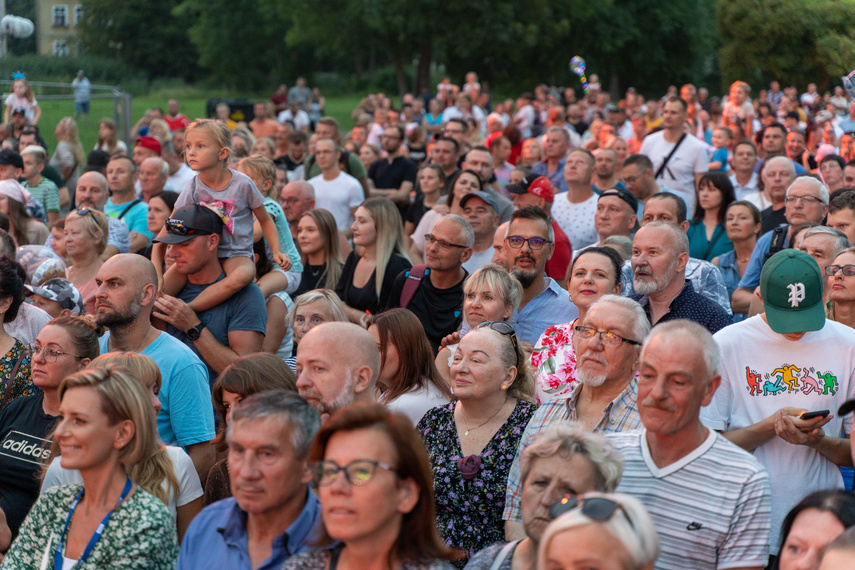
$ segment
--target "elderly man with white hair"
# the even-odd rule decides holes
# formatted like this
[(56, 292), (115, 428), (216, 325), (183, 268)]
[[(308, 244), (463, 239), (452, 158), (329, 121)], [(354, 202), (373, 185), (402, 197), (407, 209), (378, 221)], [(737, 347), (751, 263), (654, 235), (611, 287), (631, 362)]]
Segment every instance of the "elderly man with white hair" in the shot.
[(159, 157), (150, 157), (143, 160), (139, 167), (138, 174), (138, 178), (140, 185), (140, 196), (147, 204), (151, 197), (166, 190), (166, 185), (169, 175), (169, 166), (167, 162)]
[[(771, 491), (768, 474), (753, 456), (701, 423), (700, 409), (709, 405), (721, 381), (719, 348), (709, 332), (697, 323), (686, 320), (676, 320), (654, 327), (641, 350), (638, 386), (638, 410), (644, 429), (631, 433), (608, 434), (607, 438), (625, 458), (624, 473), (617, 491), (639, 498), (651, 514), (661, 540), (661, 553), (654, 566), (657, 570), (681, 569), (714, 570), (721, 568), (762, 569), (768, 564)], [(721, 466), (727, 466), (727, 477), (720, 477)]]
[(737, 288), (732, 295), (733, 312), (747, 312), (754, 297), (754, 292), (760, 282), (760, 274), (766, 259), (775, 253), (790, 246), (796, 227), (807, 222), (821, 224), (828, 212), (829, 194), (827, 188), (818, 180), (810, 176), (800, 176), (787, 188), (784, 200), (787, 224), (779, 226), (763, 235), (759, 239)]
[[(583, 321), (574, 327), (573, 343), (576, 350), (578, 382), (570, 394), (552, 398), (540, 406), (527, 426), (518, 449), (523, 450), (541, 432), (553, 424), (569, 422), (587, 431), (605, 433), (638, 429), (641, 424), (637, 408), (637, 394), (638, 382), (635, 376), (642, 341), (650, 331), (650, 324), (641, 306), (634, 300), (614, 295), (605, 295), (590, 307)], [(503, 518), (506, 522), (506, 537), (510, 540), (524, 537), (521, 521), (521, 500), (522, 486), (520, 456), (518, 452), (510, 471)]]

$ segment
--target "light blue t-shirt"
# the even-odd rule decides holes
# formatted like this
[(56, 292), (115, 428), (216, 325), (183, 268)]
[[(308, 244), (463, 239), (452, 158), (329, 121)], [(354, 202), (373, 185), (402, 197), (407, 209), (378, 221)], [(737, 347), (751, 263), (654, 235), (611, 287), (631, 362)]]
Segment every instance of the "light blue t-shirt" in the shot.
[[(152, 358), (159, 367), (162, 377), (162, 385), (158, 397), (162, 406), (157, 418), (158, 431), (164, 444), (184, 447), (197, 443), (210, 441), (215, 437), (214, 414), (206, 367), (196, 354), (179, 340), (164, 332), (160, 332), (158, 337), (140, 353)], [(101, 354), (109, 353), (108, 344), (110, 333), (108, 332), (99, 339)]]
[(135, 232), (139, 234), (147, 236), (149, 243), (154, 236), (154, 234), (148, 231), (147, 214), (148, 216), (148, 205), (142, 200), (130, 207), (131, 202), (122, 203), (118, 205), (114, 204), (111, 196), (105, 205), (104, 212), (108, 217), (117, 218), (127, 209), (127, 212), (120, 218), (127, 226), (130, 232)]
[(295, 244), (287, 221), (280, 205), (270, 197), (266, 197), (263, 204), (268, 213), (275, 223), (280, 243), (280, 250), (291, 258), (292, 266), (289, 272), (302, 273), (303, 269), (299, 252)]

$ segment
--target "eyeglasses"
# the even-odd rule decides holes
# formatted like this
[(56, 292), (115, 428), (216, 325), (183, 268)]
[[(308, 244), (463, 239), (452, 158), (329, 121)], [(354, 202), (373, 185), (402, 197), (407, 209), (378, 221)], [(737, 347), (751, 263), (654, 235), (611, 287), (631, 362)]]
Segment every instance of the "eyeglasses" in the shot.
[(33, 343), (28, 347), (33, 359), (41, 353), (44, 360), (48, 363), (52, 363), (56, 362), (59, 355), (70, 355), (77, 359), (82, 358), (74, 354), (42, 346), (36, 343)]
[(532, 251), (540, 250), (548, 243), (552, 243), (550, 240), (539, 237), (525, 238), (518, 236), (507, 236), (507, 240), (510, 247), (516, 249), (521, 249), (526, 242)]
[(396, 473), (396, 469), (385, 463), (373, 460), (359, 459), (351, 462), (344, 466), (340, 466), (336, 463), (332, 461), (320, 461), (315, 464), (314, 471), (314, 481), (317, 486), (330, 486), (338, 479), (339, 473), (343, 472), (348, 483), (354, 486), (365, 486), (375, 475), (377, 467)]
[(823, 203), (822, 199), (812, 196), (786, 196), (784, 202), (787, 204), (791, 203), (795, 203), (799, 200), (802, 200), (803, 203), (807, 205), (813, 205), (819, 203)]
[(90, 214), (94, 216), (91, 209), (87, 208), (78, 208), (73, 211), (79, 216), (82, 217), (88, 214)]
[(837, 274), (838, 271), (842, 271), (843, 275), (848, 277), (855, 276), (855, 265), (830, 265), (825, 268), (826, 275), (831, 277)]
[(603, 497), (586, 497), (579, 495), (567, 495), (550, 507), (549, 513), (551, 518), (554, 519), (565, 513), (581, 507), (581, 511), (585, 516), (594, 521), (603, 522), (610, 520), (618, 510), (622, 512), (625, 518), (631, 527), (635, 529), (633, 522), (622, 505), (610, 499)]
[(469, 247), (464, 245), (456, 244), (435, 238), (432, 234), (425, 234), (424, 238), (425, 238), (426, 245), (430, 245), (437, 244), (441, 250), (447, 251), (454, 247), (463, 249)]
[(515, 367), (519, 370), (520, 368), (519, 353), (519, 345), (517, 336), (513, 327), (506, 322), (496, 321), (485, 321), (474, 327), (477, 329), (487, 327), (505, 336), (509, 336), (511, 340), (515, 353), (516, 357)]
[(190, 227), (185, 225), (183, 221), (176, 219), (168, 218), (165, 222), (166, 229), (170, 233), (183, 236), (194, 235), (211, 235), (213, 232)]
[(286, 198), (288, 199), (283, 199), (282, 198), (281, 203), (286, 205), (291, 206), (295, 205), (303, 201), (305, 199), (299, 198)]
[(575, 326), (574, 329), (582, 339), (588, 340), (599, 334), (603, 345), (615, 347), (624, 342), (633, 345), (641, 346), (642, 343), (634, 340), (628, 339), (611, 332), (601, 331), (589, 326)]

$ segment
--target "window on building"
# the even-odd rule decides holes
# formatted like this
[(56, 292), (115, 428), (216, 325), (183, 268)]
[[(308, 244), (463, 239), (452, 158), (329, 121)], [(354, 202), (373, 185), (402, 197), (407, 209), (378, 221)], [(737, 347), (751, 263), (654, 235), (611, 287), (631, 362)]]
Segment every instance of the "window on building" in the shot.
[(57, 40), (53, 42), (53, 55), (59, 57), (64, 57), (69, 55), (69, 46), (67, 41), (63, 40)]
[(83, 4), (77, 4), (74, 8), (74, 25), (77, 26), (81, 23), (84, 14), (83, 9)]
[(56, 5), (52, 7), (53, 25), (55, 27), (68, 27), (68, 9), (67, 5)]

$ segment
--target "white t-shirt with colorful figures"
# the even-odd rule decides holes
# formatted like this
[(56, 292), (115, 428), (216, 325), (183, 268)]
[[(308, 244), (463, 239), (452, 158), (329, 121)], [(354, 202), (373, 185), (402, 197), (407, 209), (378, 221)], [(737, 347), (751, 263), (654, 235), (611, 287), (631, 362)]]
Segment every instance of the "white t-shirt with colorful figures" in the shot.
[[(721, 384), (708, 407), (702, 408), (701, 418), (708, 427), (721, 431), (731, 431), (757, 423), (784, 407), (794, 407), (810, 411), (829, 410), (836, 416), (823, 428), (826, 435), (840, 437), (851, 432), (853, 416), (837, 417), (837, 410), (842, 403), (855, 396), (855, 329), (828, 320), (820, 331), (808, 332), (799, 341), (791, 341), (772, 331), (761, 315), (721, 329), (714, 337), (721, 350)], [(753, 451), (755, 456), (769, 473), (772, 489), (771, 551), (777, 551), (779, 541), (778, 532), (786, 513), (809, 493), (822, 489), (843, 488), (843, 482), (839, 467), (810, 447), (791, 444), (778, 437), (774, 437)]]

